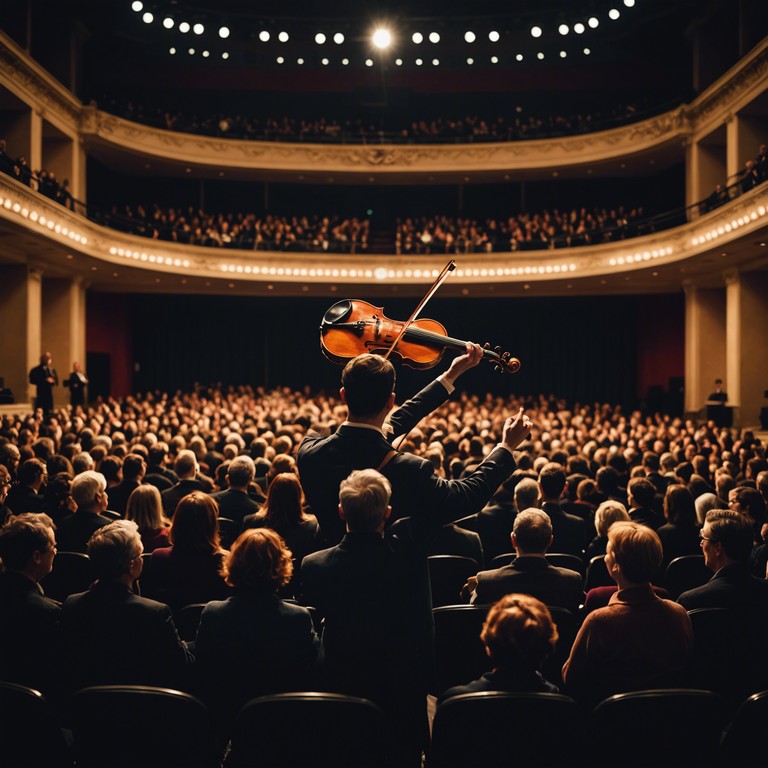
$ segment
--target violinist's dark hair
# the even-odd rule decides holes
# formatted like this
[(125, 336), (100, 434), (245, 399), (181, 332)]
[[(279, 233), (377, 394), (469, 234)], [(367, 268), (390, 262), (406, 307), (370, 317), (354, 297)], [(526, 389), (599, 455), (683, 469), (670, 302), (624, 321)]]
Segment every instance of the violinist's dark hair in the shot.
[(345, 393), (345, 399), (351, 416), (363, 418), (373, 416), (381, 412), (394, 389), (396, 376), (394, 366), (380, 355), (370, 354), (362, 354), (352, 359), (343, 369), (341, 380)]

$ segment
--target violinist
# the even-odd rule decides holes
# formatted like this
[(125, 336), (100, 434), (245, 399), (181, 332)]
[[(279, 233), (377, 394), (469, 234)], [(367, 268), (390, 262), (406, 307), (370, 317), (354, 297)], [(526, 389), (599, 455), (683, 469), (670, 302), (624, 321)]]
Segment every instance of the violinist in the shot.
[(485, 460), (466, 478), (459, 480), (445, 480), (437, 476), (428, 460), (394, 450), (391, 444), (394, 438), (408, 433), (417, 423), (445, 401), (454, 389), (455, 382), (462, 373), (478, 365), (484, 352), (477, 344), (466, 344), (466, 352), (453, 360), (448, 370), (402, 406), (392, 411), (395, 399), (395, 370), (390, 361), (378, 355), (362, 354), (352, 359), (343, 369), (340, 395), (348, 410), (348, 418), (333, 435), (326, 437), (309, 434), (302, 443), (298, 455), (298, 468), (307, 500), (313, 513), (317, 516), (328, 546), (337, 544), (344, 535), (344, 525), (338, 514), (338, 495), (340, 483), (355, 469), (378, 469), (392, 485), (392, 522), (400, 517), (417, 516), (437, 525), (480, 511), (500, 485), (516, 468), (513, 451), (528, 435), (532, 423), (521, 411), (506, 421), (501, 441)]

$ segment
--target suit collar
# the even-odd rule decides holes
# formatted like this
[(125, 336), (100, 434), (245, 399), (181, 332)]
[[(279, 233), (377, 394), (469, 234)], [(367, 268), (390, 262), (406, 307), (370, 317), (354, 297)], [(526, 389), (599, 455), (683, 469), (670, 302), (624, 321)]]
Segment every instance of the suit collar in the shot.
[(546, 559), (542, 557), (532, 556), (523, 556), (521, 557), (516, 557), (508, 567), (514, 570), (523, 571), (540, 571), (548, 569), (550, 565)]

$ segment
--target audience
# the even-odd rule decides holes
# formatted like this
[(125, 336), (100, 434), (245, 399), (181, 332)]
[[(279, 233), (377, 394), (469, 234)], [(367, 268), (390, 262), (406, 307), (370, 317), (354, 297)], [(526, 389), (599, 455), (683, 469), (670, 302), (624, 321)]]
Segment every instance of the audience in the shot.
[(163, 512), (160, 493), (156, 487), (148, 483), (139, 486), (130, 494), (126, 507), (125, 518), (136, 523), (145, 553), (152, 553), (155, 549), (168, 547), (169, 543), (170, 522)]
[(594, 523), (596, 531), (596, 535), (587, 547), (587, 560), (600, 555), (605, 555), (608, 541), (608, 530), (613, 523), (619, 521), (628, 521), (630, 518), (625, 506), (620, 502), (613, 500), (608, 500), (601, 503), (598, 507), (595, 513)]
[(76, 476), (71, 485), (71, 495), (76, 507), (75, 511), (62, 520), (56, 532), (57, 547), (62, 551), (86, 553), (88, 549), (88, 542), (95, 531), (109, 524), (112, 520), (103, 514), (107, 509), (108, 499), (105, 476), (98, 472), (87, 470)]

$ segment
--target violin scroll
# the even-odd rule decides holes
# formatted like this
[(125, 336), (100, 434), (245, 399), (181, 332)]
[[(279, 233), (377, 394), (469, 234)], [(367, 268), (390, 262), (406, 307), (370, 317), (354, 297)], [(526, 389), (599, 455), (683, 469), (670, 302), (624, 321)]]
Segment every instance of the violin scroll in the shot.
[(487, 341), (483, 348), (484, 357), (494, 365), (494, 370), (499, 373), (515, 373), (520, 370), (521, 364), (519, 359), (511, 356), (510, 352), (502, 352), (500, 345), (492, 349)]

